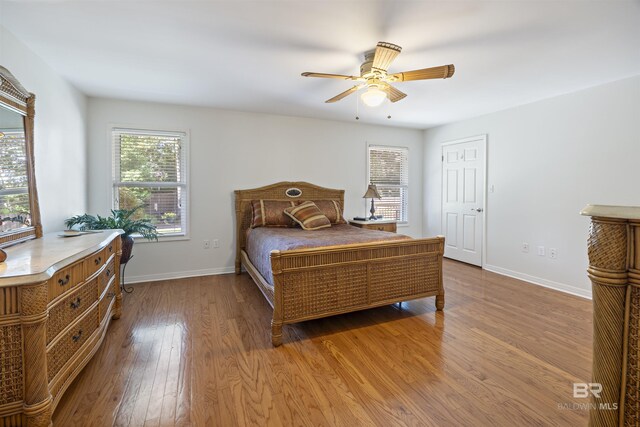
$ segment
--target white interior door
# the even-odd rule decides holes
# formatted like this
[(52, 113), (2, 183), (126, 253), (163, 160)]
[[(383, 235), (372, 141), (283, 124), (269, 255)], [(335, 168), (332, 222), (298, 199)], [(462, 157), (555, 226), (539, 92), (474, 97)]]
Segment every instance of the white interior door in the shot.
[(482, 266), (482, 259), (485, 205), (486, 136), (481, 136), (443, 144), (442, 152), (442, 229), (445, 236), (445, 252), (444, 256), (475, 265)]

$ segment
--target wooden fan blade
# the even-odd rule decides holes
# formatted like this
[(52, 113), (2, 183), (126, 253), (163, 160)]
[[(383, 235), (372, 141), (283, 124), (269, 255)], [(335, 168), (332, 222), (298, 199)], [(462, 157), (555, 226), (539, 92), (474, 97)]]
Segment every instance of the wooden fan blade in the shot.
[(455, 71), (454, 64), (441, 66), (403, 72), (393, 74), (389, 76), (391, 81), (411, 81), (415, 80), (438, 79), (444, 79), (452, 77)]
[(357, 85), (345, 91), (326, 101), (324, 102), (327, 103), (332, 103), (336, 102), (357, 91), (361, 86)]
[(352, 76), (336, 74), (320, 73), (308, 72), (304, 72), (300, 75), (307, 77), (333, 78), (337, 79), (350, 80), (358, 80), (361, 78), (358, 76)]
[(386, 90), (387, 91), (389, 100), (393, 103), (394, 103), (406, 97), (408, 95), (401, 91), (391, 85), (387, 85)]
[(393, 44), (385, 42), (379, 42), (376, 48), (372, 64), (372, 68), (375, 68), (379, 70), (386, 71), (390, 65), (400, 53), (402, 49), (400, 46)]

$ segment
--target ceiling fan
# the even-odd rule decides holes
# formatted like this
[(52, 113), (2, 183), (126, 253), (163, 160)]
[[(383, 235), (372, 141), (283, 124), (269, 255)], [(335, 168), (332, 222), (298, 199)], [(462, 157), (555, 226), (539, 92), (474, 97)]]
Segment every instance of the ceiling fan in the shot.
[(434, 79), (444, 79), (452, 77), (455, 71), (453, 64), (391, 74), (387, 72), (389, 66), (400, 53), (402, 48), (395, 44), (384, 42), (379, 42), (376, 48), (365, 53), (365, 61), (360, 68), (360, 76), (307, 72), (302, 73), (302, 76), (311, 77), (331, 78), (356, 81), (360, 83), (324, 102), (328, 103), (336, 102), (361, 89), (368, 88), (361, 96), (362, 101), (369, 106), (378, 106), (387, 98), (394, 103), (406, 97), (406, 94), (394, 87), (390, 83), (406, 81)]

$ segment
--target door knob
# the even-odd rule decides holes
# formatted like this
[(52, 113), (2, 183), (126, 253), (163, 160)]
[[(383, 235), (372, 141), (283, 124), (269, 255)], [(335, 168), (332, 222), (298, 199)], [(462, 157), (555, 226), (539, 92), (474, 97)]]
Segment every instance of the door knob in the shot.
[(483, 212), (483, 209), (481, 208), (473, 208), (470, 210), (475, 211), (479, 213)]

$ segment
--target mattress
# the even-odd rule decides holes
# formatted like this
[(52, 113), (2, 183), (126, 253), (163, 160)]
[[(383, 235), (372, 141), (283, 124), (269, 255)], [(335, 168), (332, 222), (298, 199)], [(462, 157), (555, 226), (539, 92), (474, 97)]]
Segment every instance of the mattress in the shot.
[(273, 280), (270, 257), (271, 251), (276, 250), (284, 251), (289, 250), (349, 244), (381, 242), (410, 239), (410, 237), (399, 234), (360, 228), (346, 224), (336, 224), (328, 228), (311, 231), (304, 230), (300, 228), (260, 227), (247, 230), (246, 251), (251, 262), (269, 284), (273, 287)]

